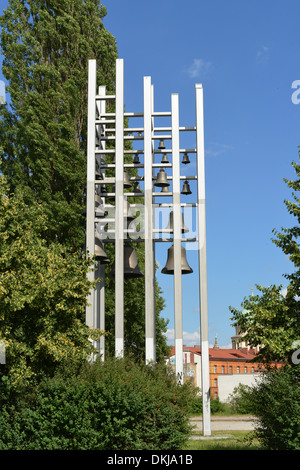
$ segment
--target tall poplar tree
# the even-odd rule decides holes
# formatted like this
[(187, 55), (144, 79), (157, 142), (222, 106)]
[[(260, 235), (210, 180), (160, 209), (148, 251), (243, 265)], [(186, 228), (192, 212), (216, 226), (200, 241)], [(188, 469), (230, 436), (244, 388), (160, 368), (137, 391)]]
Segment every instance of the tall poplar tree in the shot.
[(116, 39), (107, 31), (102, 22), (107, 10), (96, 0), (10, 0), (8, 8), (1, 17), (1, 49), (4, 56), (3, 73), (9, 84), (7, 88), (11, 102), (10, 106), (2, 110), (0, 132), (0, 138), (3, 148), (3, 161), (1, 169), (7, 177), (11, 190), (21, 187), (28, 201), (35, 200), (43, 205), (48, 225), (47, 236), (49, 240), (54, 238), (76, 249), (83, 246), (85, 226), (83, 214), (86, 182), (86, 156), (87, 68), (89, 59), (96, 59), (98, 64), (98, 83), (107, 86), (108, 92), (112, 93), (115, 85), (115, 61), (117, 57)]
[[(115, 62), (118, 55), (115, 39), (102, 24), (107, 10), (98, 0), (9, 0), (9, 5), (0, 18), (1, 31), (0, 44), (4, 59), (2, 69), (8, 83), (9, 105), (0, 109), (1, 171), (5, 174), (11, 192), (21, 191), (26, 204), (40, 203), (46, 218), (43, 237), (50, 245), (53, 239), (74, 251), (84, 248), (85, 231), (86, 149), (88, 59), (97, 59), (97, 83), (106, 86), (108, 94), (115, 94)], [(139, 284), (135, 296), (125, 295), (125, 338), (127, 351), (133, 351), (139, 358), (144, 352), (144, 293), (143, 280), (134, 280)], [(167, 323), (159, 315), (163, 308), (164, 302), (157, 284), (157, 333), (158, 355), (161, 359), (168, 350), (164, 334)], [(107, 326), (113, 339), (114, 319), (114, 286), (112, 281), (107, 281)], [(144, 253), (141, 244), (137, 247), (139, 262), (143, 266)], [(107, 102), (108, 112), (113, 111), (113, 103)]]

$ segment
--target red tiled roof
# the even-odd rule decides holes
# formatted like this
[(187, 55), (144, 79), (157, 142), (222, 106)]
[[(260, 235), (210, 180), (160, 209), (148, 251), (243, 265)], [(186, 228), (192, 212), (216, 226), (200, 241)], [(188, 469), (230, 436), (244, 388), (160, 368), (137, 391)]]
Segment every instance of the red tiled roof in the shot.
[[(255, 358), (256, 354), (254, 350), (240, 349), (226, 349), (218, 348), (220, 349), (209, 348), (209, 357), (212, 359), (216, 358), (225, 359), (229, 359), (233, 360), (238, 359), (243, 359), (250, 360)], [(190, 352), (201, 356), (201, 347), (196, 345), (192, 347), (183, 345), (183, 352)], [(175, 356), (175, 347), (173, 346), (171, 350), (171, 356)]]

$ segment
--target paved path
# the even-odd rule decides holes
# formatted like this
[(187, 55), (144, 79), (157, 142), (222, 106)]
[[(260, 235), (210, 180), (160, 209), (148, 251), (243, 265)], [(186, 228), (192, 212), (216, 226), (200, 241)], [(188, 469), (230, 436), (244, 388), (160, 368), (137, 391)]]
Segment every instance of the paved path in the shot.
[[(232, 431), (237, 430), (250, 431), (254, 429), (255, 425), (255, 417), (250, 416), (232, 417), (219, 417), (211, 416), (211, 431)], [(202, 432), (202, 417), (194, 417), (190, 420), (194, 428), (194, 432), (198, 431)]]

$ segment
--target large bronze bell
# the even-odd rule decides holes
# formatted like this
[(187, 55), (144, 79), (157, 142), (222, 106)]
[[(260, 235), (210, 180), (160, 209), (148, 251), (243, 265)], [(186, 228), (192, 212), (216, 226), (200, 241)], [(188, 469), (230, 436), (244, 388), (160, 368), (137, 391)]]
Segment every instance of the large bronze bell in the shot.
[(104, 245), (99, 236), (97, 232), (95, 234), (95, 254), (96, 260), (103, 264), (106, 264), (110, 262), (110, 261), (104, 249)]
[[(165, 266), (162, 270), (161, 272), (165, 274), (174, 274), (174, 245), (172, 245), (168, 250), (168, 255), (167, 262)], [(186, 274), (193, 273), (193, 272), (192, 268), (188, 265), (186, 257), (186, 250), (185, 248), (181, 246), (181, 274)]]
[(137, 254), (135, 249), (128, 245), (124, 245), (124, 277), (128, 278), (143, 277), (144, 275), (141, 271), (138, 264), (137, 259)]
[[(138, 264), (137, 259), (137, 255), (136, 250), (129, 245), (125, 245), (124, 248), (124, 278), (134, 278), (143, 277), (144, 275), (141, 271)], [(109, 276), (114, 276), (115, 274), (115, 264), (114, 264)]]
[(189, 157), (186, 151), (183, 156), (182, 163), (185, 164), (189, 164), (190, 162)]
[(186, 180), (183, 185), (183, 187), (181, 193), (182, 194), (187, 195), (192, 194), (188, 181)]
[[(173, 212), (172, 210), (169, 215), (169, 221), (167, 227), (162, 231), (164, 232), (173, 233), (174, 229), (173, 221), (174, 217)], [(189, 232), (189, 229), (185, 226), (183, 213), (181, 211), (181, 233), (185, 233)]]
[(160, 187), (166, 187), (170, 185), (170, 184), (167, 180), (167, 176), (164, 170), (162, 169), (160, 169), (158, 174), (157, 177), (156, 181), (154, 184), (155, 186)]

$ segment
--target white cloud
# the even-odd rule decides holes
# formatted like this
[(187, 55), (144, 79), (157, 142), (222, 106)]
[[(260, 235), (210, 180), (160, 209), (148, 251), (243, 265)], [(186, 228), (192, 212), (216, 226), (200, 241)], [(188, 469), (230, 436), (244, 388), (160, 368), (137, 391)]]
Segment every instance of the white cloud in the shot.
[(198, 345), (200, 345), (200, 326), (196, 331), (189, 333), (191, 332), (183, 332), (183, 344), (191, 346)]
[(205, 153), (210, 156), (216, 157), (223, 154), (224, 153), (228, 150), (233, 150), (233, 147), (229, 145), (225, 144), (221, 144), (213, 142), (207, 145), (209, 146), (205, 149)]
[(187, 74), (188, 74), (190, 78), (194, 78), (199, 77), (203, 78), (207, 76), (207, 74), (211, 71), (212, 67), (212, 62), (206, 61), (202, 59), (195, 58), (190, 66), (187, 70)]
[(269, 47), (265, 46), (263, 46), (257, 51), (256, 58), (258, 63), (265, 63), (268, 61), (269, 53)]
[(221, 346), (219, 346), (223, 349), (232, 349), (232, 343), (229, 343), (229, 344)]
[[(189, 332), (183, 331), (183, 344), (186, 345), (190, 346), (199, 345), (200, 343), (200, 327), (194, 332)], [(174, 345), (175, 343), (175, 330), (173, 329), (168, 329), (166, 333), (167, 341), (169, 345)]]
[[(200, 327), (198, 327), (196, 331), (192, 332), (189, 332), (183, 331), (183, 344), (187, 346), (191, 346), (200, 345)], [(175, 342), (175, 330), (173, 329), (168, 329), (165, 336), (167, 337), (167, 344), (171, 346), (174, 346)], [(231, 349), (232, 347), (232, 343), (225, 345), (218, 345), (223, 349)], [(210, 344), (209, 347), (212, 348), (214, 344)]]

